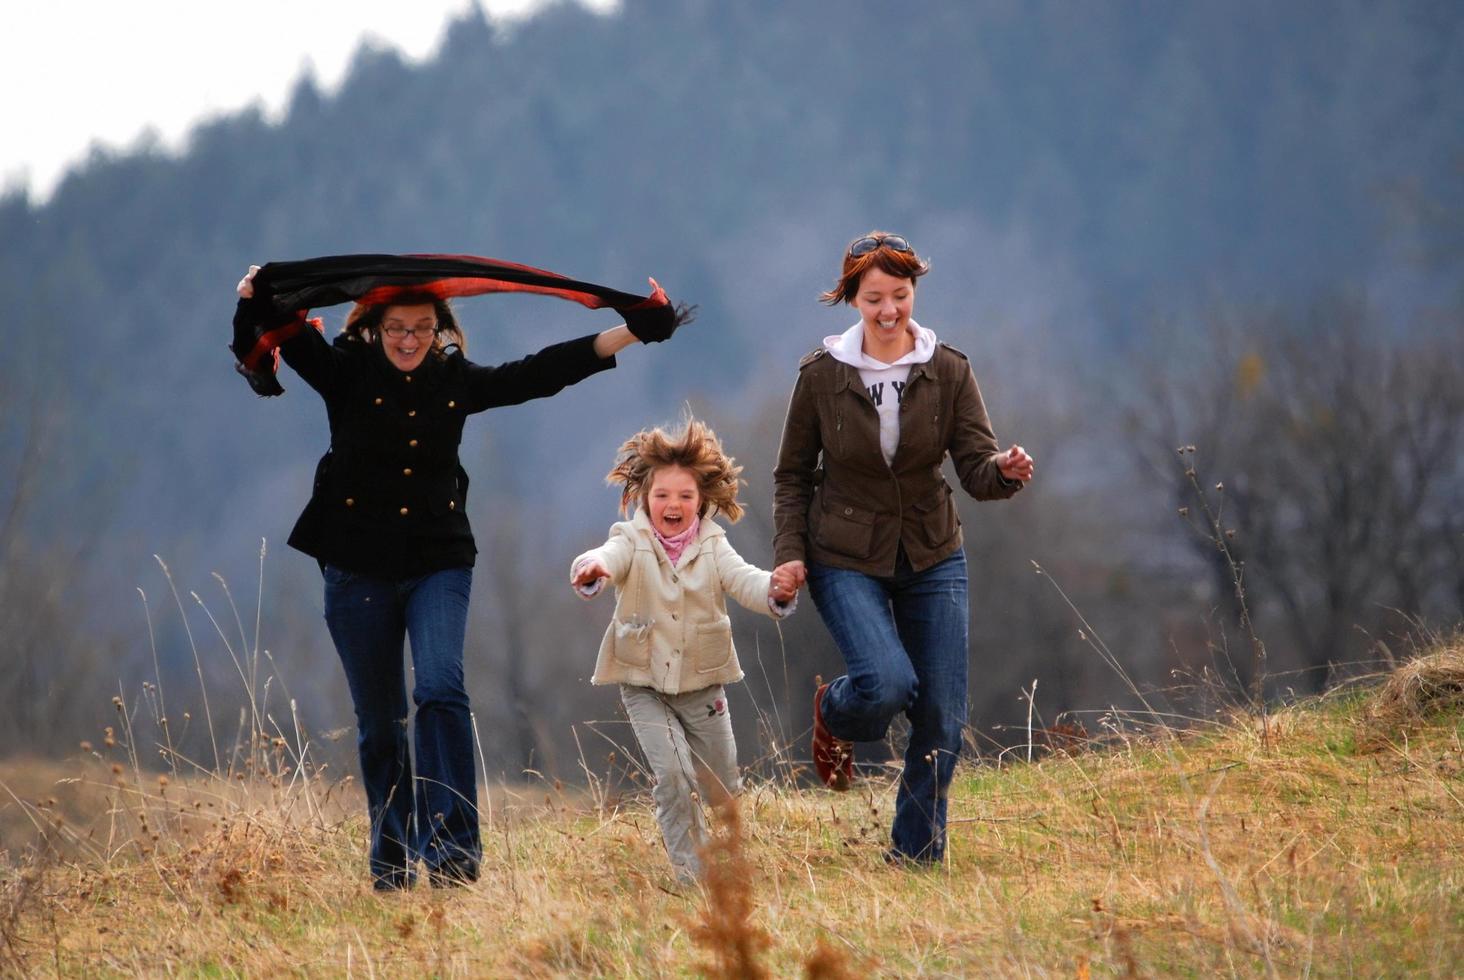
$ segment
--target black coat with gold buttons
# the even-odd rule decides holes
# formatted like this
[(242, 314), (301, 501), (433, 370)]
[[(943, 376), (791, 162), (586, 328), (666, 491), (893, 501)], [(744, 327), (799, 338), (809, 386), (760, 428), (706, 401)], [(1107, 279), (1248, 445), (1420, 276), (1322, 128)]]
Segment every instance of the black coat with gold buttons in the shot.
[(406, 578), (473, 564), (477, 549), (465, 511), (468, 478), (459, 461), (458, 449), (466, 416), (488, 409), (545, 397), (615, 364), (614, 357), (601, 359), (593, 351), (594, 335), (550, 346), (523, 359), (496, 366), (475, 365), (454, 348), (445, 354), (431, 353), (418, 369), (405, 373), (390, 363), (378, 346), (343, 335), (330, 344), (315, 329), (306, 329), (280, 347), (285, 361), (326, 401), (332, 445), (317, 467), (312, 496), (287, 543), (323, 563), (375, 577)]

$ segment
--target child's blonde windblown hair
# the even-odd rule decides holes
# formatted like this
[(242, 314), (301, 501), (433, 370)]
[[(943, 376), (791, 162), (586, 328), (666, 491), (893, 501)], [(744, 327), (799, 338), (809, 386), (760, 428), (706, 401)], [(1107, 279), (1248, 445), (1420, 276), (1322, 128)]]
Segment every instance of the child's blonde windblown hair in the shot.
[(692, 472), (697, 482), (702, 502), (697, 516), (704, 517), (711, 506), (734, 524), (743, 515), (743, 509), (736, 499), (742, 467), (724, 452), (714, 431), (704, 423), (689, 416), (679, 434), (670, 434), (659, 427), (640, 431), (625, 441), (618, 451), (614, 467), (606, 476), (607, 484), (622, 484), (621, 513), (626, 513), (632, 502), (642, 506), (650, 491), (653, 476), (658, 469), (669, 466), (678, 466)]

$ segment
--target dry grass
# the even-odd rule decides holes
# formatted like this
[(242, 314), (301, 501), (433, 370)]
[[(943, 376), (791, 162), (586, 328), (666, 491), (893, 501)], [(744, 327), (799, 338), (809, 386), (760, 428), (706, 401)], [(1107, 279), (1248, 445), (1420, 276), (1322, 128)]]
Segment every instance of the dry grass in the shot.
[(1432, 715), (1464, 712), (1464, 633), (1439, 643), (1434, 651), (1404, 664), (1391, 673), (1369, 703), (1368, 722), (1370, 741), (1386, 741)]
[(1403, 691), (1441, 692), (1443, 671), (1459, 669), (1457, 644), (1401, 669), (1385, 685), (1274, 714), (1265, 739), (1247, 716), (1184, 736), (1163, 730), (1118, 739), (1101, 751), (1060, 752), (1033, 763), (963, 766), (952, 792), (950, 860), (935, 871), (892, 868), (882, 860), (894, 794), (887, 780), (865, 780), (843, 796), (777, 781), (751, 781), (734, 819), (723, 820), (705, 889), (679, 889), (669, 873), (646, 797), (612, 803), (546, 788), (530, 797), (499, 796), (485, 825), (485, 877), (468, 888), (377, 896), (366, 887), (364, 823), (351, 787), (329, 787), (284, 765), (250, 780), (175, 779), (168, 784), (92, 753), (70, 767), (0, 770), (0, 815), (22, 816), (32, 839), (53, 844), (27, 851), (7, 828), (8, 867), (0, 874), (0, 973), (28, 975), (571, 976), (886, 976), (1451, 975), (1464, 959), (1464, 715), (1457, 700), (1434, 693), (1404, 716), (1388, 706)]

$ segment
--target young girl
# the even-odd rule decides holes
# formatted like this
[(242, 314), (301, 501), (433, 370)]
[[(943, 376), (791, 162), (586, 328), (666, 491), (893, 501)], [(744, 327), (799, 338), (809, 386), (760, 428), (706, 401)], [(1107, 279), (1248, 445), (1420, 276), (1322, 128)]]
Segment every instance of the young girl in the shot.
[(659, 428), (639, 432), (622, 445), (606, 482), (622, 485), (621, 513), (633, 508), (632, 519), (613, 524), (607, 543), (574, 559), (570, 583), (585, 597), (597, 595), (607, 578), (616, 586), (617, 605), (600, 647), (592, 684), (619, 684), (625, 709), (654, 776), (657, 817), (677, 880), (694, 883), (702, 870), (697, 850), (708, 839), (704, 816), (693, 791), (699, 784), (702, 799), (717, 803), (740, 791), (734, 739), (723, 685), (743, 678), (734, 647), (724, 592), (750, 610), (780, 619), (791, 612), (797, 590), (790, 574), (775, 575), (744, 562), (710, 515), (719, 512), (735, 523), (743, 513), (736, 499), (740, 469), (724, 452), (714, 432), (702, 422), (689, 418), (682, 432), (672, 435)]

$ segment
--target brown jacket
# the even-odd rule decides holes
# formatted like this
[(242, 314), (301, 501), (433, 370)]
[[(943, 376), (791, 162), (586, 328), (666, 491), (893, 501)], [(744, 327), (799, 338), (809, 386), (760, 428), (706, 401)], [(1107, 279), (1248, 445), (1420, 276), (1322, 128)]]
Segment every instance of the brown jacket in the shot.
[(1021, 489), (1022, 483), (1003, 479), (997, 465), (998, 446), (966, 355), (941, 342), (930, 360), (912, 367), (900, 408), (900, 434), (893, 464), (887, 464), (880, 450), (878, 413), (855, 367), (842, 363), (821, 348), (802, 358), (787, 415), (775, 474), (774, 539), (775, 564), (801, 559), (886, 577), (894, 573), (898, 545), (903, 545), (913, 570), (920, 571), (953, 554), (963, 543), (960, 521), (940, 466), (949, 453), (963, 489), (977, 500), (1006, 499)]

